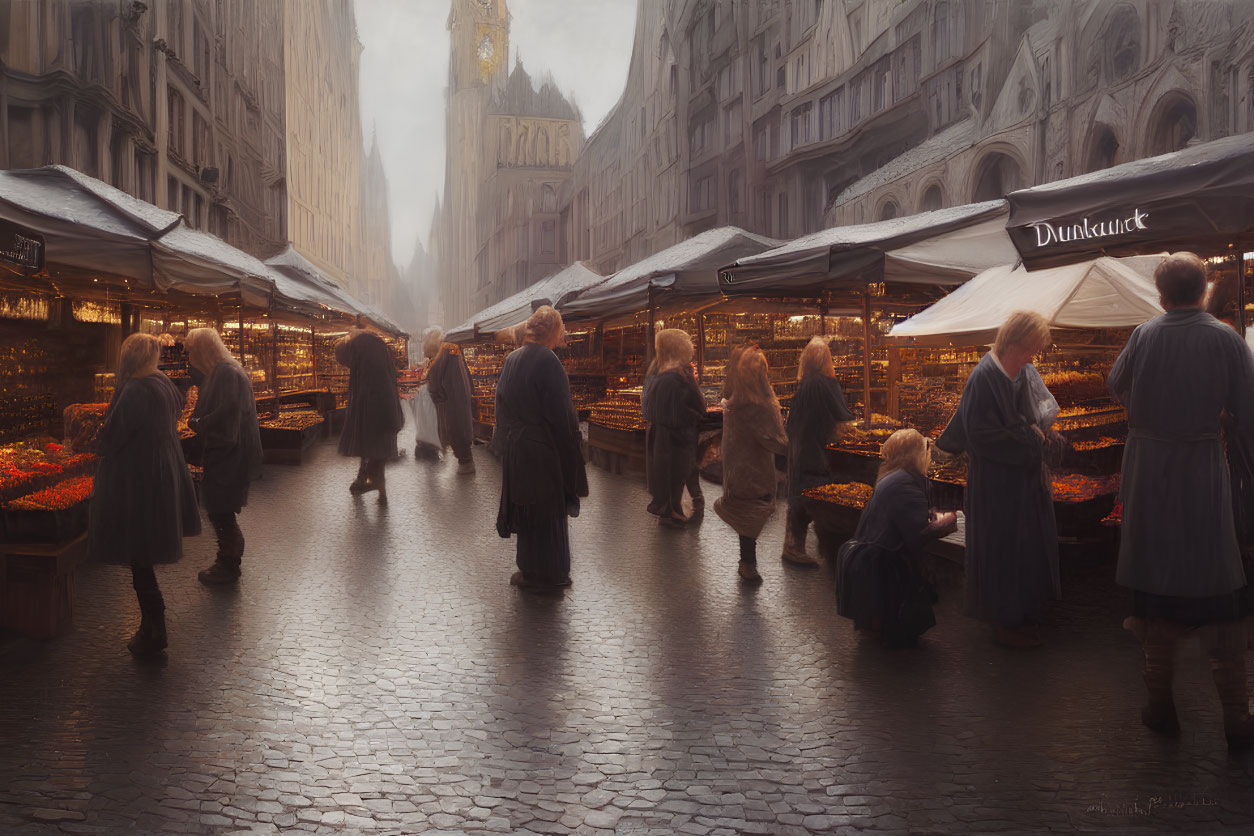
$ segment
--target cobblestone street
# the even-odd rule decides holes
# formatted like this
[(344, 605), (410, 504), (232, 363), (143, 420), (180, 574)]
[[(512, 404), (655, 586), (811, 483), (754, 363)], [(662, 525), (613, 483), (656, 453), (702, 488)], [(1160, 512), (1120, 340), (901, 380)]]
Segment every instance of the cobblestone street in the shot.
[(455, 463), (398, 462), (389, 468), (390, 507), (348, 495), (355, 466), (323, 442), (303, 467), (269, 467), (241, 521), (249, 542), (239, 590), (208, 590), (195, 580), (214, 550), (209, 535), (189, 541), (184, 562), (158, 570), (171, 621), (168, 665), (137, 664), (124, 646), (139, 617), (127, 572), (87, 563), (77, 573), (76, 631), (49, 643), (12, 642), (0, 662), (0, 832), (386, 832), (659, 833), (1245, 831), (1254, 825), (1254, 755), (1229, 756), (1209, 672), (1192, 645), (1180, 663), (1177, 690), (1183, 734), (1175, 742), (1156, 738), (1137, 722), (1142, 697), (1138, 646), (1119, 626), (1124, 606), (1109, 561), (1064, 556), (1064, 603), (1053, 612), (1041, 652), (999, 650), (958, 611), (958, 589), (945, 589), (936, 627), (916, 651), (890, 652), (860, 641), (835, 613), (830, 567), (808, 572), (779, 563), (783, 508), (764, 533), (759, 560), (766, 583), (754, 590), (737, 583), (735, 535), (711, 513), (699, 529), (673, 532), (655, 526), (640, 481), (589, 468), (592, 496), (572, 526), (574, 587), (561, 596), (539, 597), (509, 587), (513, 546), (494, 534), (499, 468), (484, 448), (476, 448), (477, 476), (457, 477)]

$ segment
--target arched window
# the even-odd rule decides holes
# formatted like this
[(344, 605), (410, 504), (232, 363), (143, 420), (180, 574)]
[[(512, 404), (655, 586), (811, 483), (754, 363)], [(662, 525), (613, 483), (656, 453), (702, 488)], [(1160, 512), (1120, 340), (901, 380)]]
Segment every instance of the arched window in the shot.
[(1103, 126), (1096, 130), (1090, 140), (1085, 171), (1092, 172), (1111, 167), (1115, 164), (1118, 150), (1120, 146), (1112, 130), (1108, 127)]
[(1123, 3), (1111, 13), (1107, 21), (1101, 38), (1104, 54), (1107, 58), (1106, 77), (1111, 82), (1121, 81), (1136, 72), (1140, 65), (1140, 45), (1141, 37), (1139, 16), (1133, 7)]
[(1195, 103), (1186, 95), (1179, 93), (1172, 93), (1163, 98), (1155, 108), (1155, 114), (1150, 120), (1149, 151), (1151, 155), (1163, 154), (1183, 149), (1197, 134), (1197, 115)]
[(919, 207), (919, 211), (933, 211), (943, 208), (944, 201), (941, 187), (937, 184), (933, 184), (924, 191)]
[(549, 184), (544, 184), (542, 188), (541, 211), (547, 213), (553, 213), (557, 211), (557, 197), (555, 188)]
[(897, 218), (900, 214), (900, 209), (896, 201), (890, 198), (883, 203), (880, 208), (876, 219), (882, 221)]
[(983, 158), (978, 166), (972, 198), (973, 202), (978, 202), (999, 199), (1023, 186), (1022, 176), (1019, 164), (1006, 154), (994, 152)]

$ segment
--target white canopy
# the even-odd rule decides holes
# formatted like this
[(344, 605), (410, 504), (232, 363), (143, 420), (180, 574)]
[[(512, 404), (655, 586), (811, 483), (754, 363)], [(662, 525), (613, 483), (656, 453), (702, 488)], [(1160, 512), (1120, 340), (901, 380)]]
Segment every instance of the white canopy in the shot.
[(1105, 256), (1091, 261), (1029, 272), (1022, 266), (1004, 265), (987, 270), (922, 312), (896, 325), (889, 334), (891, 338), (960, 337), (979, 343), (991, 337), (1013, 311), (1033, 310), (1045, 316), (1052, 326), (1068, 328), (1104, 328), (1136, 326), (1162, 313), (1152, 275), (1166, 254), (1118, 259)]
[(576, 262), (562, 270), (483, 310), (446, 334), (446, 339), (457, 342), (473, 339), (477, 332), (493, 332), (503, 330), (525, 321), (533, 312), (533, 303), (544, 301), (557, 308), (586, 289), (603, 281), (604, 277), (594, 272), (581, 262)]

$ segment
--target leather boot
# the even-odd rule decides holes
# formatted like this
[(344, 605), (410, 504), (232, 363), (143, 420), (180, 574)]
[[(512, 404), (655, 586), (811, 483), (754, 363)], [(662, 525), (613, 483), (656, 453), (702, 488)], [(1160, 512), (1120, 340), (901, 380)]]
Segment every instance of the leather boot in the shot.
[(356, 478), (350, 485), (349, 489), (352, 494), (356, 495), (370, 491), (369, 480), (369, 460), (363, 458), (360, 462), (358, 472)]
[(806, 552), (806, 529), (802, 529), (802, 534), (798, 538), (791, 529), (786, 528), (784, 545), (781, 555), (782, 560), (798, 565), (809, 566), (818, 566), (818, 561), (814, 558)]
[(385, 466), (386, 462), (382, 459), (371, 460), (368, 470), (369, 478), (369, 490), (378, 490), (378, 503), (381, 505), (387, 505), (388, 501), (385, 477)]
[(1218, 636), (1209, 653), (1213, 677), (1223, 710), (1225, 732), (1230, 748), (1238, 748), (1254, 745), (1254, 717), (1250, 712), (1250, 704), (1246, 678), (1246, 663), (1244, 654), (1245, 638), (1244, 627), (1239, 621), (1234, 624), (1217, 625)]
[(160, 589), (136, 591), (141, 611), (141, 625), (127, 645), (128, 650), (138, 658), (152, 658), (161, 655), (167, 647), (167, 638), (164, 601)]
[(1174, 668), (1175, 640), (1152, 636), (1143, 645), (1145, 660), (1143, 675), (1149, 698), (1141, 713), (1142, 721), (1145, 726), (1161, 734), (1176, 735), (1180, 730), (1172, 689)]
[(238, 526), (234, 513), (210, 515), (210, 521), (214, 528), (218, 546), (215, 562), (209, 567), (197, 573), (199, 580), (207, 585), (225, 585), (237, 582), (241, 574), (241, 562), (245, 544), (243, 536)]

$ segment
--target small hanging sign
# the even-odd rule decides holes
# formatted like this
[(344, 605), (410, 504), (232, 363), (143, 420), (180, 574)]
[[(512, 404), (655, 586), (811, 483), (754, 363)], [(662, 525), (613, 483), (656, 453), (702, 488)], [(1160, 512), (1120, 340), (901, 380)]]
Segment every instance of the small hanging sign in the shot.
[(44, 262), (44, 241), (42, 237), (16, 224), (0, 219), (0, 261), (16, 266), (25, 271), (36, 272), (43, 268)]

